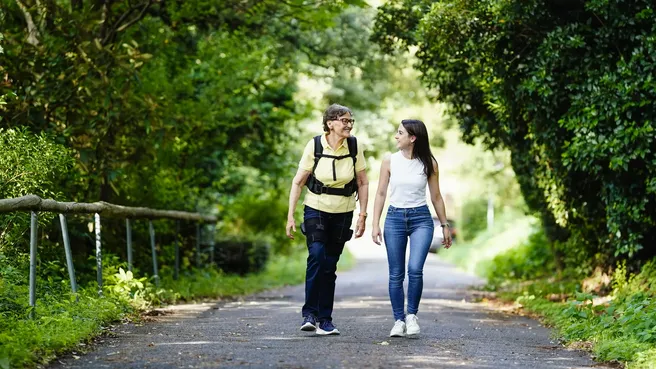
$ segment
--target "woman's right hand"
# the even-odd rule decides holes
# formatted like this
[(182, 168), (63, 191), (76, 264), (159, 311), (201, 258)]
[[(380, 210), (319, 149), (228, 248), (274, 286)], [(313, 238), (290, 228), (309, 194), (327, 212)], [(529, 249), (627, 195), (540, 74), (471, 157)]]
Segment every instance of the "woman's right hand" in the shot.
[(380, 226), (374, 224), (372, 232), (372, 236), (373, 242), (381, 246), (382, 238)]
[(293, 240), (294, 238), (293, 232), (296, 232), (295, 220), (292, 218), (288, 218), (287, 224), (286, 227), (286, 233), (287, 237)]

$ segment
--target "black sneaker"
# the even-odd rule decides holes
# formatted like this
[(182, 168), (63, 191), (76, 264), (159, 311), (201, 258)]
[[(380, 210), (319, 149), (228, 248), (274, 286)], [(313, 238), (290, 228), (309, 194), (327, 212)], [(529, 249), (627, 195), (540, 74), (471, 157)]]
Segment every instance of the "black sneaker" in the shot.
[(316, 331), (316, 334), (321, 335), (339, 335), (340, 333), (334, 325), (332, 321), (324, 321), (319, 324), (319, 326)]
[(304, 316), (304, 320), (300, 329), (303, 331), (315, 331), (317, 327), (316, 326), (316, 319), (314, 316), (310, 315), (305, 317)]

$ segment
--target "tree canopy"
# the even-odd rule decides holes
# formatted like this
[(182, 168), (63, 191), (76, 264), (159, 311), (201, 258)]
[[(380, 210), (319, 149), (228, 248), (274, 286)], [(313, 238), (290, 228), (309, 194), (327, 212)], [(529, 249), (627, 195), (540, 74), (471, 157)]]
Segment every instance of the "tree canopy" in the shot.
[(598, 0), (580, 1), (542, 0), (519, 1), (511, 0), (442, 0), (391, 0), (381, 7), (377, 16), (374, 38), (389, 54), (415, 47), (423, 82), (437, 93), (439, 99), (449, 103), (451, 113), (459, 123), (465, 141), (481, 140), (490, 148), (508, 148), (512, 155), (512, 165), (530, 209), (540, 215), (551, 241), (567, 242), (561, 247), (573, 263), (611, 263), (618, 258), (642, 260), (652, 257), (656, 238), (656, 168), (654, 108), (656, 101), (656, 48), (656, 15), (651, 1)]

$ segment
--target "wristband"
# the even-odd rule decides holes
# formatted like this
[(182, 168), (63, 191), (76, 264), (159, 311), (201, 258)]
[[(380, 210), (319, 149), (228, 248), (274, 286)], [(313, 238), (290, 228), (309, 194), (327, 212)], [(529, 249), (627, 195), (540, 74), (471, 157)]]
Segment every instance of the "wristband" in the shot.
[(445, 223), (440, 225), (442, 228), (447, 227), (451, 228), (450, 227), (450, 224), (449, 223)]
[(366, 218), (367, 217), (367, 213), (359, 213), (359, 217), (365, 217)]

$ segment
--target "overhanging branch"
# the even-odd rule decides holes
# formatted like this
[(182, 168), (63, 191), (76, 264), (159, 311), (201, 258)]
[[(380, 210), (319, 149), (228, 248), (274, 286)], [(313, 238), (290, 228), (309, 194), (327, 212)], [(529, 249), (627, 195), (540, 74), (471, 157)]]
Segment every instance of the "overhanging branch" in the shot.
[(34, 46), (38, 46), (39, 42), (38, 38), (40, 37), (39, 31), (34, 22), (32, 17), (27, 8), (20, 0), (16, 0), (17, 4), (23, 13), (27, 24), (28, 32), (27, 42)]
[(141, 7), (141, 9), (137, 15), (131, 20), (125, 23), (122, 23), (136, 10), (140, 7), (130, 7), (130, 9), (123, 14), (121, 16), (110, 31), (106, 34), (102, 41), (102, 44), (105, 45), (118, 33), (128, 28), (143, 19), (147, 11), (153, 3), (153, 0), (148, 0)]

